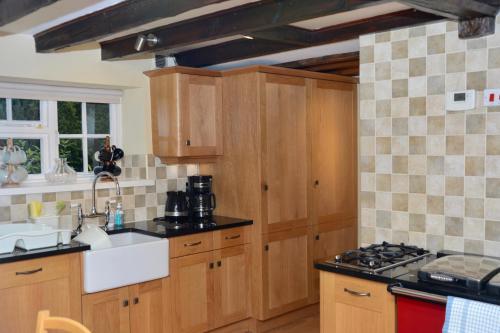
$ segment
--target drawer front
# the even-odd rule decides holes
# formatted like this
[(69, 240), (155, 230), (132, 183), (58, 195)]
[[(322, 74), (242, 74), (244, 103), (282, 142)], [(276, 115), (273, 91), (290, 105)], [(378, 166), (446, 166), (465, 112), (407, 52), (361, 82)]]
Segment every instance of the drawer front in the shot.
[(339, 275), (337, 273), (335, 280), (335, 291), (334, 291), (336, 302), (344, 303), (345, 304), (363, 308), (377, 312), (382, 312), (384, 309), (384, 303), (388, 293), (386, 284), (379, 283), (355, 278)]
[(225, 229), (213, 232), (214, 238), (214, 249), (219, 249), (224, 248), (241, 245), (249, 242), (250, 232), (247, 227), (237, 227), (235, 228)]
[(79, 259), (73, 255), (60, 255), (45, 258), (29, 260), (0, 265), (0, 289), (15, 287), (57, 279), (68, 276), (70, 273), (70, 262), (72, 259), (77, 260)]
[(170, 241), (170, 248), (171, 258), (179, 257), (192, 254), (210, 251), (213, 249), (213, 236), (211, 232), (202, 233), (191, 235), (172, 238)]

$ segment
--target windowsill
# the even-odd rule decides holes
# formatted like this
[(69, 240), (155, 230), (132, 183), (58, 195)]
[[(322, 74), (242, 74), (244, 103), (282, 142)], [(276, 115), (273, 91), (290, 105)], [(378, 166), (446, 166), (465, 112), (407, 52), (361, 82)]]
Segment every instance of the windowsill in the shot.
[[(0, 187), (0, 196), (5, 195), (33, 194), (44, 193), (66, 192), (90, 190), (92, 189), (92, 181), (84, 178), (82, 179), (78, 179), (77, 182), (69, 184), (51, 184), (44, 181), (36, 182), (28, 182), (13, 186), (6, 186)], [(121, 189), (122, 188), (144, 186), (151, 186), (155, 184), (155, 180), (143, 179), (123, 179), (119, 181)], [(100, 181), (95, 188), (100, 189), (110, 189), (115, 187), (114, 182), (104, 182)]]

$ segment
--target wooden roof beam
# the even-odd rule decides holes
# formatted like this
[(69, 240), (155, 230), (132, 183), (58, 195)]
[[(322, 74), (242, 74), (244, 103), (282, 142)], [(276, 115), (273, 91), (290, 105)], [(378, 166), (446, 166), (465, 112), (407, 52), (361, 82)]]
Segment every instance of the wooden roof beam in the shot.
[[(117, 4), (61, 24), (57, 26), (39, 33), (35, 35), (36, 52), (51, 52), (60, 49), (85, 43), (91, 41), (99, 40), (115, 33), (157, 20), (174, 16), (184, 12), (216, 3), (222, 2), (227, 0), (128, 0)], [(27, 1), (11, 0), (9, 2), (25, 2)]]
[(0, 0), (0, 27), (17, 20), (42, 8), (50, 5), (54, 3), (59, 0)]
[[(305, 1), (289, 0), (264, 0), (252, 3), (161, 27), (156, 28), (109, 41), (101, 42), (102, 60), (109, 60), (134, 56), (142, 53), (169, 50), (198, 43), (241, 34), (246, 35), (256, 31), (283, 26), (291, 23), (323, 16), (349, 11), (363, 7), (377, 5), (385, 2), (388, 0), (309, 0)], [(138, 35), (142, 34), (146, 35), (152, 33), (160, 40), (155, 46), (148, 47), (141, 51), (136, 51), (133, 47)]]

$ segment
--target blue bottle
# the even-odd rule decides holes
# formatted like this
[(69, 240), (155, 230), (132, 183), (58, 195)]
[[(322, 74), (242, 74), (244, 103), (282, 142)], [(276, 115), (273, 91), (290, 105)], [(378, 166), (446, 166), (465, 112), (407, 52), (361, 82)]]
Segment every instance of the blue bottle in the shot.
[(121, 203), (118, 203), (116, 207), (115, 216), (115, 227), (119, 226), (118, 227), (123, 225), (123, 218), (124, 214), (123, 210), (122, 205)]

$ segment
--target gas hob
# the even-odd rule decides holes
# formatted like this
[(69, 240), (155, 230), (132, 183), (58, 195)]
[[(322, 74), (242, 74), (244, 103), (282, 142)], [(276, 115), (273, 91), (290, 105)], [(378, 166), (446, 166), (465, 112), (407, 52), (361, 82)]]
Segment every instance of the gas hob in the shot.
[(398, 244), (392, 244), (384, 242), (381, 244), (374, 244), (367, 247), (360, 247), (359, 249), (347, 251), (341, 254), (336, 255), (334, 259), (327, 261), (328, 264), (334, 265), (340, 268), (350, 269), (370, 273), (379, 273), (396, 267), (403, 266), (431, 255), (430, 253), (422, 248), (406, 245), (404, 243)]

